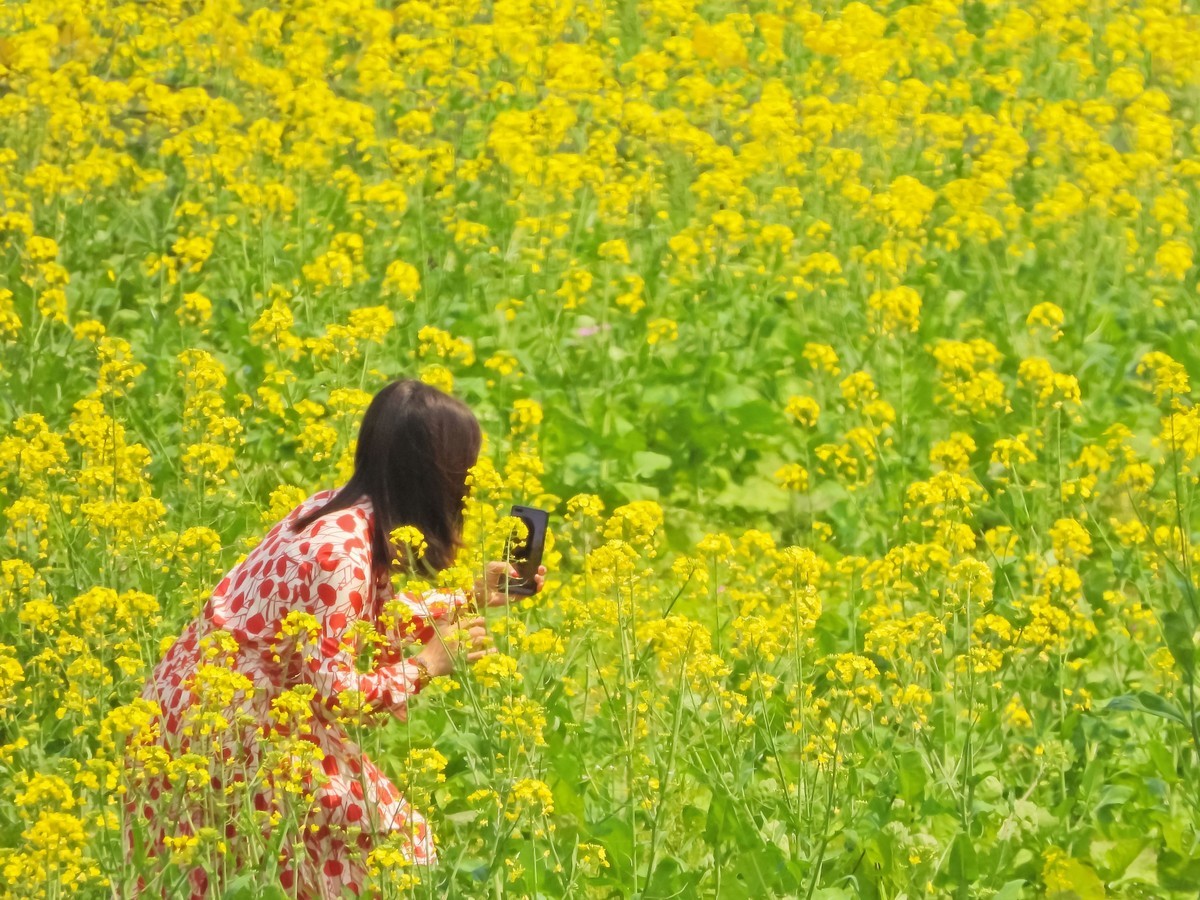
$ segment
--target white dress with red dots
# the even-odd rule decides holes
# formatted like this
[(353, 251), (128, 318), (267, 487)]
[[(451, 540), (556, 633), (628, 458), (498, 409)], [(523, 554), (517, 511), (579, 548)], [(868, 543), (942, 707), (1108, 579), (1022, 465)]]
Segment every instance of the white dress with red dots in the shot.
[[(408, 698), (419, 689), (419, 668), (400, 655), (404, 643), (427, 640), (434, 633), (430, 622), (466, 597), (433, 591), (419, 599), (402, 594), (414, 620), (386, 631), (378, 622), (384, 603), (393, 597), (389, 583), (371, 578), (373, 509), (365, 496), (351, 507), (324, 515), (297, 534), (291, 524), (337, 493), (330, 489), (313, 495), (276, 524), (256, 547), (221, 580), (198, 617), (189, 624), (158, 665), (141, 695), (161, 706), (161, 740), (174, 757), (190, 751), (212, 753), (212, 746), (188, 748), (189, 738), (178, 734), (195, 700), (192, 678), (204, 661), (201, 640), (218, 628), (232, 635), (239, 644), (233, 668), (254, 683), (253, 695), (241, 705), (253, 724), (230, 728), (216, 739), (225, 763), (213, 763), (212, 788), (242, 780), (241, 763), (251, 775), (257, 770), (261, 745), (254, 733), (265, 726), (286, 733), (271, 712), (271, 702), (286, 690), (305, 683), (315, 688), (308, 724), (312, 731), (300, 736), (320, 747), (327, 782), (316, 787), (316, 812), (307, 819), (306, 858), (285, 861), (280, 877), (283, 888), (302, 897), (337, 897), (362, 891), (367, 855), (376, 834), (399, 833), (407, 856), (418, 865), (437, 861), (432, 836), (423, 817), (412, 809), (393, 784), (351, 739), (335, 711), (342, 692), (359, 691), (371, 710), (406, 718)], [(151, 853), (162, 849), (162, 833), (179, 834), (208, 823), (190, 815), (186, 799), (164, 781), (151, 782), (143, 816), (152, 837)], [(363, 618), (377, 624), (390, 640), (371, 671), (358, 672), (347, 631)], [(292, 610), (311, 614), (321, 626), (317, 641), (304, 653), (280, 653), (277, 635), (282, 621)], [(171, 821), (156, 825), (155, 803), (166, 790), (173, 794)], [(208, 874), (198, 866), (190, 875), (192, 896), (207, 895)], [(272, 787), (265, 783), (254, 791), (254, 805), (261, 810), (271, 809)], [(222, 822), (231, 838), (235, 825)]]

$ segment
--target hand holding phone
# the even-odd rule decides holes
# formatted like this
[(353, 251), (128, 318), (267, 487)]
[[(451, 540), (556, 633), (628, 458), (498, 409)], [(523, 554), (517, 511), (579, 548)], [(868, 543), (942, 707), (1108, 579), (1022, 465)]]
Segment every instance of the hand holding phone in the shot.
[(526, 527), (527, 533), (524, 538), (519, 537), (516, 528), (506, 541), (506, 558), (517, 571), (517, 576), (509, 576), (505, 589), (509, 595), (530, 596), (539, 591), (538, 575), (545, 571), (541, 565), (549, 516), (547, 511), (532, 507), (513, 505), (509, 516), (520, 519)]

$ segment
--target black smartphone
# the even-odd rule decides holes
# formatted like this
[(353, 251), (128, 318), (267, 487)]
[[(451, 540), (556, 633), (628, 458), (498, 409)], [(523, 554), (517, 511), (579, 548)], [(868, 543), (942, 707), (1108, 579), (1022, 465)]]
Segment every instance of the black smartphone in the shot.
[(514, 504), (511, 509), (510, 516), (520, 519), (529, 531), (522, 540), (515, 528), (509, 537), (507, 548), (507, 558), (518, 572), (518, 577), (509, 576), (507, 583), (508, 594), (523, 596), (530, 596), (537, 592), (535, 577), (542, 561), (549, 515), (546, 510)]

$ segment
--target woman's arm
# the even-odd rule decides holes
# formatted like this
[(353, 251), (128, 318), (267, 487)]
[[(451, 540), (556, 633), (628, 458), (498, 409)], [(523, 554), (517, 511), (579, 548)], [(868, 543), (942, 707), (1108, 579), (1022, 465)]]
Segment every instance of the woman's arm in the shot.
[[(404, 592), (392, 598), (390, 610), (385, 603), (384, 615), (389, 637), (395, 646), (411, 643), (426, 644), (432, 637), (438, 624), (443, 620), (456, 618), (464, 609), (471, 610), (483, 605), (500, 606), (509, 600), (502, 588), (506, 574), (514, 576), (518, 574), (512, 566), (502, 561), (492, 561), (487, 564), (484, 578), (477, 579), (470, 597), (462, 590), (431, 590), (419, 595), (414, 592)], [(540, 591), (544, 583), (546, 568), (541, 565), (535, 577), (536, 590)]]
[[(367, 575), (370, 569), (366, 553), (356, 548), (325, 555), (314, 568), (306, 606), (320, 624), (315, 641), (306, 642), (303, 648), (305, 678), (315, 686), (326, 706), (332, 710), (363, 706), (373, 711), (386, 711), (402, 719), (406, 718), (408, 697), (418, 692), (424, 685), (423, 666), (408, 660), (400, 660), (364, 673), (357, 670), (353, 649), (356, 640), (346, 634), (361, 618), (370, 590)], [(348, 692), (357, 692), (357, 698), (341, 697)]]
[[(456, 639), (460, 637), (468, 643), (467, 662), (472, 662), (495, 650), (486, 647), (487, 633), (484, 618), (448, 616), (449, 604), (441, 605), (440, 614), (422, 625), (430, 632), (420, 653), (409, 659), (394, 658), (366, 673), (358, 672), (353, 652), (354, 638), (349, 633), (366, 609), (368, 560), (354, 548), (338, 554), (319, 555), (308, 594), (309, 606), (321, 625), (315, 640), (305, 646), (305, 672), (330, 711), (363, 709), (370, 712), (389, 712), (402, 720), (406, 718), (408, 698), (421, 690), (428, 678), (450, 673), (455, 666)], [(432, 614), (433, 606), (422, 604)], [(353, 698), (344, 695), (356, 691)]]
[(384, 606), (382, 620), (392, 644), (399, 647), (408, 644), (426, 644), (432, 639), (439, 624), (456, 618), (464, 607), (470, 608), (470, 600), (462, 590), (452, 591), (434, 589), (420, 594), (410, 591), (403, 592), (392, 597)]

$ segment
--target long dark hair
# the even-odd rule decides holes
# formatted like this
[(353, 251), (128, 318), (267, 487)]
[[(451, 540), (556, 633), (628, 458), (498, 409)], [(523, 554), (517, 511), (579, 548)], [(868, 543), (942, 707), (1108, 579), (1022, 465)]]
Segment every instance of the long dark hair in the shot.
[(462, 539), (463, 509), (468, 471), (477, 461), (483, 437), (477, 419), (464, 402), (413, 378), (391, 382), (376, 394), (363, 415), (357, 441), (354, 473), (344, 487), (322, 505), (298, 519), (293, 526), (299, 532), (320, 516), (349, 507), (365, 495), (371, 501), (374, 515), (372, 542), (373, 568), (377, 577), (390, 568), (394, 561), (407, 570), (407, 555), (397, 552), (390, 539), (391, 530), (403, 525), (416, 526), (428, 544), (422, 562), (435, 572), (451, 566)]

